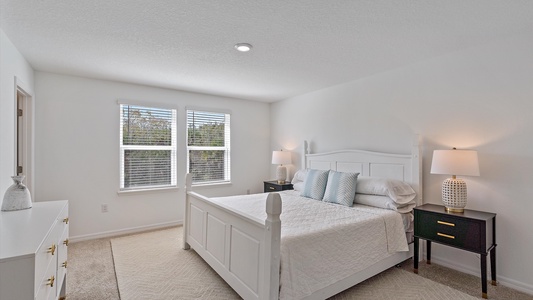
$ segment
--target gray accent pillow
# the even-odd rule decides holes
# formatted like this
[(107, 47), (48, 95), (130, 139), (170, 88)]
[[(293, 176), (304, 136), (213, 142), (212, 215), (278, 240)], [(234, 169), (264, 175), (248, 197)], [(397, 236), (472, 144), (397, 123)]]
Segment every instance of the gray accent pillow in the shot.
[(339, 204), (347, 206), (352, 206), (354, 201), (357, 181), (358, 173), (339, 172), (330, 170), (328, 176), (327, 184), (324, 196), (322, 201)]
[(319, 170), (309, 169), (306, 176), (305, 183), (304, 187), (301, 193), (301, 196), (310, 198), (318, 200), (322, 200), (325, 190), (328, 178), (329, 170)]

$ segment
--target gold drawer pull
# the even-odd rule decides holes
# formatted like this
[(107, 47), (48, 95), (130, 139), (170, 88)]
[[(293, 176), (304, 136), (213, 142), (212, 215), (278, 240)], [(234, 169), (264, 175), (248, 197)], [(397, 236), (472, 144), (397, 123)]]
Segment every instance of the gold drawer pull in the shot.
[(437, 221), (438, 224), (440, 224), (454, 227), (455, 225), (456, 224), (442, 221)]
[(270, 186), (269, 188), (270, 190), (274, 190), (275, 188)]
[(67, 217), (63, 219), (63, 222), (66, 224), (68, 224), (69, 220), (69, 218)]
[(62, 243), (66, 246), (68, 246), (69, 242), (69, 240), (67, 239)]
[(48, 286), (53, 287), (55, 279), (54, 275), (53, 277), (52, 275), (48, 280), (47, 285), (50, 285)]
[(67, 268), (67, 261), (66, 261), (62, 263), (62, 267)]
[(437, 235), (440, 236), (452, 239), (456, 239), (455, 238), (454, 236), (445, 234), (438, 232)]
[(56, 245), (54, 243), (50, 248), (49, 246), (47, 253), (51, 253), (51, 255), (54, 255), (56, 249)]

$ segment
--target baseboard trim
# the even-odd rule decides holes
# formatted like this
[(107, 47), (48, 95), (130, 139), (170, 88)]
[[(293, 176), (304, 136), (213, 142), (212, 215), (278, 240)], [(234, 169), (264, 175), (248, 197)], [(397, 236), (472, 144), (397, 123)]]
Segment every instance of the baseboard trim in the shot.
[[(458, 271), (480, 277), (480, 270), (458, 264), (453, 261), (441, 258), (432, 254), (431, 261), (435, 263)], [(497, 279), (498, 283), (504, 285), (508, 287), (525, 293), (533, 295), (533, 286), (501, 275), (497, 275)], [(488, 273), (487, 275), (490, 279), (490, 267), (488, 264)], [(425, 252), (424, 255), (425, 258)]]
[(123, 235), (142, 232), (151, 230), (160, 229), (181, 225), (183, 225), (183, 221), (171, 221), (173, 222), (168, 222), (149, 225), (122, 229), (102, 232), (98, 233), (84, 235), (72, 236), (69, 237), (69, 242), (73, 243), (78, 242), (96, 239)]

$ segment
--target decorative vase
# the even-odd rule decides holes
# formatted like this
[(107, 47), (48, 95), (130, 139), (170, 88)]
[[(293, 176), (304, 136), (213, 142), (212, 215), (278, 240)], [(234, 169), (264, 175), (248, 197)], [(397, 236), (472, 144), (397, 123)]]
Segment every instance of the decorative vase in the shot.
[(5, 192), (1, 208), (1, 211), (14, 211), (19, 210), (28, 209), (32, 207), (31, 195), (28, 189), (22, 182), (26, 176), (12, 176), (14, 184), (9, 187)]

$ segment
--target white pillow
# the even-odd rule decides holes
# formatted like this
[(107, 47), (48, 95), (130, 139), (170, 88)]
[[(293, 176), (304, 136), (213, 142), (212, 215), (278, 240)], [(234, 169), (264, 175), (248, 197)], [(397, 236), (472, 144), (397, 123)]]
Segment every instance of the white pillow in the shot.
[(293, 185), (300, 182), (304, 182), (307, 174), (307, 170), (305, 169), (301, 169), (303, 170), (298, 170), (295, 174), (291, 182)]
[(416, 204), (414, 200), (405, 204), (399, 204), (395, 202), (387, 196), (376, 195), (356, 194), (355, 197), (354, 203), (392, 210), (396, 211), (400, 213), (407, 213), (412, 211)]
[(380, 178), (363, 177), (359, 177), (357, 182), (356, 193), (359, 194), (376, 195), (387, 196), (395, 202), (399, 204), (406, 204), (415, 199), (416, 193), (413, 189), (409, 184), (399, 180)]
[(303, 182), (298, 182), (293, 184), (293, 189), (296, 191), (302, 191), (304, 189), (305, 183)]
[(339, 172), (330, 170), (328, 176), (327, 184), (324, 195), (323, 200), (325, 202), (335, 203), (347, 206), (352, 206), (354, 200), (358, 173)]
[(303, 189), (301, 192), (301, 196), (310, 198), (318, 200), (322, 200), (325, 190), (328, 178), (329, 170), (320, 170), (308, 169)]

